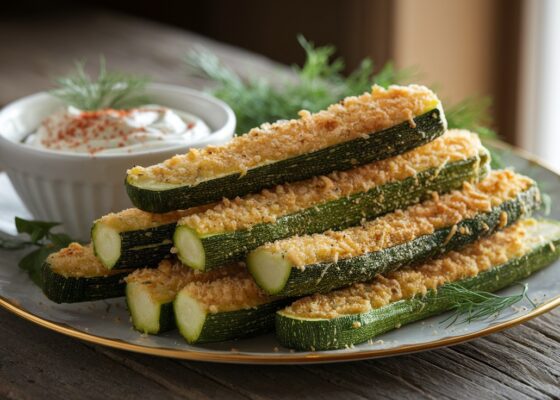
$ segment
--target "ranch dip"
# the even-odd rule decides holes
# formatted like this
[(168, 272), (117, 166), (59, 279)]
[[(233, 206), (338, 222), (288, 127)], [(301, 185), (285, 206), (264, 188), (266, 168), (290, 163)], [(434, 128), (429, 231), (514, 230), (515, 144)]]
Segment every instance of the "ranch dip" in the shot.
[(83, 111), (73, 107), (67, 107), (55, 113), (43, 120), (36, 132), (27, 139), (26, 143), (34, 146), (52, 150), (77, 153), (100, 154), (116, 154), (131, 153), (153, 149), (161, 149), (184, 144), (207, 137), (211, 132), (209, 128), (200, 118), (185, 112), (158, 105), (150, 104), (131, 109), (103, 109), (91, 111)]

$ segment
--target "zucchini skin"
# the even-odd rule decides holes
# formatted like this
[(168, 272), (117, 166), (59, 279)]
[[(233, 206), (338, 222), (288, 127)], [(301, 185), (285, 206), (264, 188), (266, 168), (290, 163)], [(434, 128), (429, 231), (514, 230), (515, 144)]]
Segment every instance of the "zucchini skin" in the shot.
[(44, 262), (41, 272), (43, 285), (42, 289), (45, 295), (51, 300), (56, 303), (73, 303), (98, 300), (117, 297), (121, 297), (125, 295), (125, 284), (124, 279), (130, 270), (108, 276), (90, 277), (66, 277), (53, 271), (48, 263)]
[[(263, 304), (253, 308), (212, 314), (208, 312), (201, 331), (198, 338), (193, 341), (187, 339), (185, 335), (182, 336), (191, 344), (215, 342), (231, 340), (254, 336), (272, 331), (274, 328), (276, 311), (290, 303), (290, 299), (282, 299)], [(179, 325), (179, 333), (182, 329)]]
[(214, 179), (204, 181), (195, 186), (185, 186), (164, 190), (153, 190), (141, 188), (124, 179), (128, 195), (133, 204), (141, 210), (160, 213), (187, 208), (220, 200), (224, 197), (229, 198), (240, 196), (282, 183), (305, 179), (318, 175), (323, 175), (336, 170), (346, 170), (360, 165), (395, 156), (427, 143), (442, 135), (447, 126), (442, 112), (436, 108), (414, 118), (414, 127), (407, 121), (363, 138), (356, 139), (310, 153), (268, 164), (248, 170), (244, 175), (237, 173)]
[(176, 326), (175, 321), (173, 307), (173, 301), (169, 302), (160, 304), (160, 315), (158, 323), (160, 328), (156, 331), (145, 331), (138, 328), (130, 311), (130, 307), (128, 303), (128, 295), (127, 297), (127, 306), (132, 319), (132, 324), (135, 330), (139, 332), (144, 333), (156, 335), (162, 333), (175, 329)]
[(356, 193), (350, 196), (318, 205), (277, 219), (275, 223), (266, 223), (258, 224), (248, 229), (216, 234), (199, 238), (205, 253), (205, 270), (216, 268), (231, 262), (243, 260), (248, 252), (266, 243), (296, 235), (319, 233), (329, 230), (340, 230), (357, 225), (364, 219), (370, 219), (389, 212), (412, 205), (426, 198), (432, 190), (441, 193), (461, 188), (464, 181), (477, 181), (488, 173), (489, 155), (483, 151), (479, 156), (449, 164), (442, 168), (433, 168), (423, 171), (412, 177), (378, 186), (366, 192)]
[(157, 334), (166, 332), (172, 330), (176, 328), (176, 326), (173, 308), (173, 302), (169, 302), (167, 303), (161, 304), (160, 313), (159, 326), (159, 330)]
[[(323, 350), (338, 349), (364, 342), (376, 336), (412, 322), (445, 312), (453, 307), (452, 301), (439, 291), (430, 290), (424, 297), (398, 301), (366, 313), (345, 316), (329, 320), (324, 319), (308, 320), (289, 318), (277, 313), (276, 318), (276, 335), (281, 344), (290, 348), (302, 350)], [(468, 289), (492, 292), (499, 290), (527, 277), (533, 273), (547, 266), (560, 257), (560, 238), (552, 242), (554, 246), (549, 243), (539, 246), (527, 254), (484, 272), (474, 277), (454, 282), (460, 284)], [(356, 321), (360, 324), (360, 328), (352, 328)]]
[[(457, 224), (456, 233), (449, 239), (452, 227), (442, 228), (429, 235), (421, 236), (409, 242), (398, 245), (379, 251), (370, 253), (357, 257), (340, 260), (336, 263), (319, 263), (305, 266), (304, 271), (297, 268), (292, 269), (284, 287), (280, 292), (274, 294), (278, 296), (301, 296), (316, 293), (322, 293), (358, 282), (371, 280), (378, 274), (386, 273), (406, 265), (427, 259), (474, 242), (480, 238), (513, 223), (521, 218), (529, 215), (540, 206), (540, 192), (535, 184), (531, 188), (521, 193), (514, 199), (505, 202), (494, 208), (489, 212), (480, 214), (470, 219), (466, 219)], [(500, 216), (503, 212), (507, 212), (507, 222), (506, 226), (500, 226)], [(461, 228), (465, 228), (465, 233), (460, 233)]]
[[(170, 251), (173, 245), (171, 239), (177, 223), (172, 223), (146, 229), (120, 232), (119, 235), (121, 239), (121, 250), (120, 257), (110, 269), (132, 269), (157, 267), (160, 261), (171, 256)], [(93, 241), (94, 253), (97, 255), (95, 251), (95, 240)], [(92, 231), (96, 228), (94, 224)]]

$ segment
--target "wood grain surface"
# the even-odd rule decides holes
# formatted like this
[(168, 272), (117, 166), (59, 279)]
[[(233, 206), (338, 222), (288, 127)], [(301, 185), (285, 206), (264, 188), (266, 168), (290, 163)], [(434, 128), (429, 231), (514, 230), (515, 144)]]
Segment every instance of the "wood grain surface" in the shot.
[[(523, 325), (457, 346), (421, 353), (390, 358), (341, 364), (294, 366), (240, 366), (180, 361), (124, 352), (85, 343), (44, 329), (0, 309), (0, 397), (12, 399), (126, 399), (131, 398), (154, 399), (343, 399), (347, 400), (379, 398), (392, 399), (560, 399), (560, 310), (558, 309)], [(201, 88), (207, 83), (202, 80), (187, 76), (180, 60), (188, 49), (201, 44), (218, 53), (226, 63), (245, 76), (261, 74), (285, 74), (286, 69), (264, 58), (179, 30), (119, 15), (96, 12), (86, 15), (46, 20), (22, 21), (4, 21), (0, 26), (0, 106), (26, 94), (51, 87), (52, 77), (67, 72), (74, 59), (97, 60), (99, 54), (104, 54), (110, 67), (151, 75), (155, 81), (181, 84)]]
[(42, 328), (0, 309), (0, 397), (14, 399), (40, 398), (59, 399), (139, 398), (232, 399), (369, 399), (373, 398), (396, 399), (560, 399), (560, 309), (522, 325), (460, 345), (421, 353), (367, 361), (321, 365), (291, 366), (252, 366), (180, 361), (126, 352), (89, 344)]

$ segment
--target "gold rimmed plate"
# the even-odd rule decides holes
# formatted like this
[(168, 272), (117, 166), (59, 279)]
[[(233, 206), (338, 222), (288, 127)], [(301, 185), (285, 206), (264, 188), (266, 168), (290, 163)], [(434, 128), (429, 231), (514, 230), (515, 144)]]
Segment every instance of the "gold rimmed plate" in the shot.
[[(336, 362), (389, 356), (432, 349), (459, 343), (499, 331), (526, 321), (552, 309), (560, 304), (560, 261), (528, 278), (528, 296), (538, 306), (534, 307), (526, 300), (504, 311), (499, 315), (482, 321), (448, 326), (443, 322), (448, 315), (437, 316), (411, 324), (373, 339), (373, 341), (342, 350), (318, 352), (294, 352), (280, 346), (272, 334), (236, 341), (194, 346), (186, 344), (177, 332), (169, 332), (159, 336), (142, 335), (131, 328), (124, 298), (76, 304), (57, 305), (49, 301), (16, 264), (23, 252), (0, 250), (0, 305), (20, 316), (49, 329), (86, 341), (125, 350), (161, 356), (193, 360), (236, 363), (272, 364)], [(532, 157), (499, 143), (491, 143), (490, 146), (500, 162), (532, 177), (538, 182), (541, 188), (552, 200), (550, 214), (552, 218), (560, 219), (560, 176)], [(14, 215), (26, 216), (26, 212), (15, 196), (6, 176), (0, 173), (0, 229), (11, 228)], [(511, 294), (519, 292), (520, 286), (505, 289), (501, 294)]]

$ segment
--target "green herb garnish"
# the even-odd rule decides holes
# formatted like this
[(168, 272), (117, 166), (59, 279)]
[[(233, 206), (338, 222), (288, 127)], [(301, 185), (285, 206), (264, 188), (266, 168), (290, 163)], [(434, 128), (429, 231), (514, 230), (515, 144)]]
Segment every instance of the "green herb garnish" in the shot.
[(34, 249), (20, 260), (18, 266), (28, 272), (31, 278), (37, 285), (41, 286), (41, 270), (43, 263), (48, 255), (68, 246), (73, 240), (67, 235), (63, 233), (52, 233), (51, 229), (61, 224), (54, 222), (37, 221), (25, 220), (16, 216), (15, 223), (18, 233), (27, 235), (29, 239), (23, 239), (2, 233), (0, 236), (0, 248), (10, 250), (16, 250), (30, 247)]
[[(273, 122), (277, 120), (296, 118), (299, 110), (304, 109), (314, 112), (321, 110), (347, 96), (358, 95), (370, 90), (373, 83), (385, 87), (394, 84), (404, 84), (418, 74), (412, 69), (395, 69), (392, 63), (388, 63), (376, 74), (373, 61), (367, 58), (362, 61), (359, 67), (347, 77), (342, 74), (344, 63), (341, 58), (331, 59), (336, 49), (332, 46), (316, 47), (302, 36), (298, 36), (298, 40), (306, 53), (306, 60), (302, 68), (294, 66), (295, 79), (284, 78), (276, 79), (276, 84), (262, 77), (244, 80), (232, 70), (221, 63), (216, 55), (201, 49), (190, 52), (185, 59), (189, 73), (211, 79), (216, 85), (211, 92), (231, 106), (236, 114), (238, 132), (242, 134), (265, 122)], [(486, 137), (494, 137), (495, 133), (489, 127), (491, 123), (489, 111), (491, 103), (489, 98), (469, 98), (455, 105), (446, 108), (446, 116), (450, 128), (461, 128), (473, 130)]]
[(471, 97), (446, 108), (445, 112), (449, 129), (466, 129), (476, 132), (482, 137), (492, 139), (497, 138), (496, 132), (489, 127), (492, 125), (492, 119), (490, 112), (492, 101), (490, 97)]
[(535, 305), (526, 294), (528, 289), (528, 285), (524, 283), (522, 292), (518, 294), (509, 296), (501, 296), (488, 292), (468, 289), (457, 283), (445, 284), (440, 290), (439, 288), (440, 293), (450, 298), (453, 305), (452, 310), (452, 314), (440, 323), (449, 322), (447, 326), (448, 327), (454, 324), (470, 323), (474, 321), (485, 319), (492, 316), (497, 316), (501, 311), (526, 298), (534, 308)]
[(98, 75), (94, 80), (85, 70), (85, 62), (75, 62), (75, 70), (71, 75), (57, 78), (55, 81), (59, 87), (49, 92), (68, 104), (81, 110), (96, 110), (108, 108), (119, 109), (133, 108), (150, 102), (144, 91), (149, 80), (145, 77), (106, 70), (105, 60), (101, 57)]
[(260, 125), (265, 122), (273, 122), (277, 120), (296, 118), (299, 110), (304, 109), (314, 112), (321, 110), (347, 96), (358, 94), (370, 89), (373, 82), (385, 86), (398, 82), (402, 82), (412, 76), (412, 71), (408, 70), (397, 71), (390, 63), (384, 66), (379, 73), (375, 74), (373, 62), (369, 59), (364, 59), (358, 68), (347, 77), (342, 74), (344, 63), (340, 58), (330, 61), (336, 49), (332, 46), (316, 47), (300, 35), (297, 40), (306, 52), (306, 60), (303, 67), (293, 66), (296, 79), (285, 78), (275, 84), (265, 78), (256, 78), (244, 81), (232, 70), (221, 63), (216, 55), (200, 48), (189, 53), (185, 61), (191, 73), (208, 78), (217, 83), (217, 87), (211, 92), (217, 97), (223, 100), (233, 108), (237, 118), (237, 129), (239, 133), (246, 133), (252, 128)]

